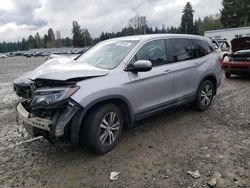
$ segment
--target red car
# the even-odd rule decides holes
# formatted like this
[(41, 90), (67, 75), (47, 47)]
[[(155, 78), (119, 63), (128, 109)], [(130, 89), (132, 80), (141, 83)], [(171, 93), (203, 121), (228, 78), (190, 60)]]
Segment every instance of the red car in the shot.
[(225, 76), (228, 78), (230, 78), (231, 74), (242, 75), (250, 75), (250, 37), (244, 37), (240, 38), (236, 38), (231, 41), (232, 50), (232, 54), (224, 58), (222, 65), (222, 67), (225, 71)]

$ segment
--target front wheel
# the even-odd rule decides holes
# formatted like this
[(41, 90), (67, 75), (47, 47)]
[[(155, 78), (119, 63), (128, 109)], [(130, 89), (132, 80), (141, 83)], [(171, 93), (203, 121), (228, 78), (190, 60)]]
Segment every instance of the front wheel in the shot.
[(197, 93), (195, 101), (195, 105), (198, 110), (202, 111), (208, 109), (212, 102), (215, 91), (215, 89), (212, 82), (209, 80), (205, 80), (200, 86)]
[(123, 119), (121, 110), (116, 105), (112, 104), (107, 104), (99, 107), (92, 111), (91, 112), (88, 116), (87, 125), (87, 143), (90, 149), (95, 152), (101, 154), (105, 153), (112, 149), (117, 143), (119, 140), (121, 136), (123, 125)]

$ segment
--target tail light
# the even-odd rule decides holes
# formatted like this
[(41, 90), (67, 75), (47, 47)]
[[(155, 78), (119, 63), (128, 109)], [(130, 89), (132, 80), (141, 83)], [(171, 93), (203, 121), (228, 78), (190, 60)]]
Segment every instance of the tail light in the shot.
[(219, 59), (219, 63), (222, 64), (223, 62), (223, 58), (220, 57)]

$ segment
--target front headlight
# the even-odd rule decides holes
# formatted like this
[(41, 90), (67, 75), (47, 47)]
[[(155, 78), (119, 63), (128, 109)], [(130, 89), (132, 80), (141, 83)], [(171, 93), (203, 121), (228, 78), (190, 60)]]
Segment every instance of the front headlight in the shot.
[(37, 89), (34, 93), (34, 97), (31, 103), (31, 104), (32, 107), (37, 106), (41, 106), (39, 105), (45, 106), (49, 105), (63, 101), (67, 99), (75, 93), (80, 87), (79, 86), (75, 86), (73, 87), (53, 88), (51, 89)]

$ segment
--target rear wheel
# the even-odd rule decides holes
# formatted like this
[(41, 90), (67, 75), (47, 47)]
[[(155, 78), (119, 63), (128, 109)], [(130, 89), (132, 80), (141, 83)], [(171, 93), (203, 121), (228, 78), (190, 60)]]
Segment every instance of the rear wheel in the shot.
[(196, 96), (195, 105), (197, 109), (202, 111), (208, 109), (212, 102), (215, 91), (215, 89), (212, 82), (210, 80), (206, 80), (201, 84), (199, 88)]
[(225, 76), (226, 78), (230, 78), (231, 77), (231, 73), (225, 72)]
[(121, 136), (123, 125), (123, 119), (121, 111), (116, 105), (111, 104), (107, 104), (97, 108), (89, 113), (87, 119), (87, 136), (87, 143), (90, 149), (95, 152), (100, 154), (105, 153), (112, 149), (117, 143), (119, 140)]

